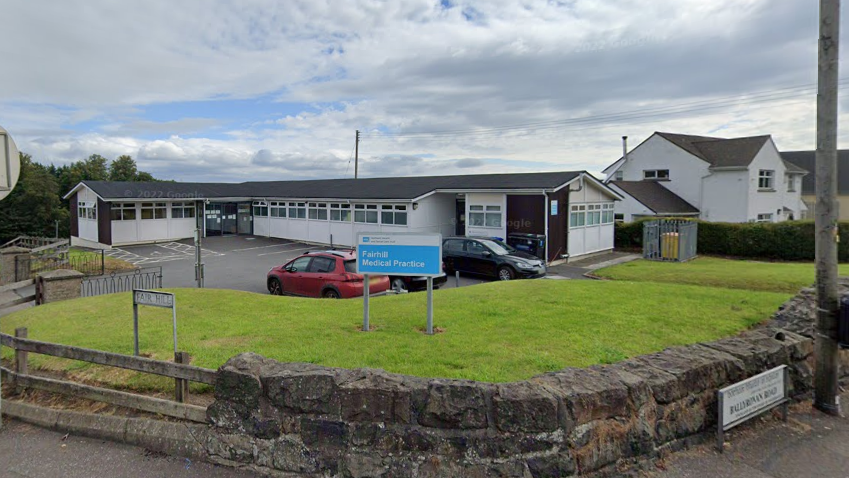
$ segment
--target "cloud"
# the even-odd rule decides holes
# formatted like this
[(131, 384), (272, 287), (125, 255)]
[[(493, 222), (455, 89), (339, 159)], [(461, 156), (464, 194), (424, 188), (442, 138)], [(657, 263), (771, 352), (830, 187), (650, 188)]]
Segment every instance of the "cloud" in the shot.
[[(815, 82), (817, 9), (797, 0), (668, 0), (531, 2), (493, 1), (318, 2), (152, 1), (139, 4), (89, 0), (82, 9), (78, 2), (58, 2), (46, 9), (34, 2), (12, 2), (4, 7), (0, 44), (16, 45), (4, 54), (4, 67), (16, 74), (0, 76), (0, 119), (22, 148), (41, 161), (63, 164), (96, 153), (109, 157), (130, 153), (157, 176), (185, 180), (245, 180), (352, 176), (354, 130), (362, 131), (360, 170), (363, 175), (435, 174), (565, 169), (601, 170), (620, 155), (619, 137), (626, 134), (638, 142), (656, 130), (731, 136), (772, 133), (780, 148), (810, 148), (814, 138), (813, 96), (672, 114), (671, 105), (709, 103), (718, 98)], [(639, 115), (650, 108), (668, 108), (664, 113)]]

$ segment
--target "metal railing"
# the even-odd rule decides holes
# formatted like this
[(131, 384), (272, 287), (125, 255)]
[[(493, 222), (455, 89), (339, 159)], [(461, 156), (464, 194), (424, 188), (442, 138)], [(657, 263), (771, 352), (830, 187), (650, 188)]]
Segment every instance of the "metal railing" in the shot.
[(157, 267), (143, 268), (124, 273), (118, 273), (114, 272), (110, 274), (96, 277), (87, 277), (82, 280), (81, 287), (81, 296), (86, 297), (123, 292), (128, 292), (134, 289), (155, 289), (162, 288), (162, 266)]

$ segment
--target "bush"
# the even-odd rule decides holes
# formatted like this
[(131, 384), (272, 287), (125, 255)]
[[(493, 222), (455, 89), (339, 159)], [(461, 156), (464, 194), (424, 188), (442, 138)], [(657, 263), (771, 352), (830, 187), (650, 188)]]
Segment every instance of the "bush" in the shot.
[[(797, 261), (811, 261), (815, 259), (815, 227), (813, 221), (789, 221), (778, 223), (728, 223), (698, 221), (698, 233), (697, 252), (704, 254), (763, 259)], [(650, 218), (630, 223), (616, 223), (615, 228), (615, 247), (625, 249), (642, 247), (642, 234), (643, 224)], [(849, 222), (838, 223), (841, 240), (838, 245), (839, 262), (849, 262)]]

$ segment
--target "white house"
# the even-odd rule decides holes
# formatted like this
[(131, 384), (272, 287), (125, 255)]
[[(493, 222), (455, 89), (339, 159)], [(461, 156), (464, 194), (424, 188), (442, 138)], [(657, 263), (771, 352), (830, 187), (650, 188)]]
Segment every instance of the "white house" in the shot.
[(354, 246), (358, 232), (438, 232), (446, 236), (485, 236), (507, 238), (512, 232), (545, 235), (548, 262), (613, 249), (614, 202), (622, 197), (585, 171), (450, 176), (229, 183), (152, 183), (83, 181), (66, 195), (71, 205), (71, 228), (72, 244), (103, 248), (121, 245), (191, 238), (198, 227), (204, 236), (239, 234), (256, 235), (338, 246)]
[(728, 139), (657, 132), (602, 171), (606, 176), (606, 183), (626, 198), (616, 205), (617, 219), (628, 221), (648, 216), (694, 216), (707, 221), (726, 222), (776, 222), (802, 218), (807, 209), (801, 197), (801, 180), (807, 171), (783, 159), (769, 135)]

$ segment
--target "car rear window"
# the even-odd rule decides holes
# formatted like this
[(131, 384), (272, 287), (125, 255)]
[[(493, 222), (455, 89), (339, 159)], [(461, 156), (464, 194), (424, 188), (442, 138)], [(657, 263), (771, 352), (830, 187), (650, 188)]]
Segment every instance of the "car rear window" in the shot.
[(351, 273), (356, 273), (356, 260), (345, 260), (344, 263), (345, 271)]

